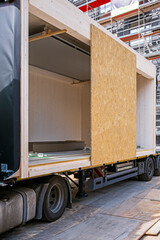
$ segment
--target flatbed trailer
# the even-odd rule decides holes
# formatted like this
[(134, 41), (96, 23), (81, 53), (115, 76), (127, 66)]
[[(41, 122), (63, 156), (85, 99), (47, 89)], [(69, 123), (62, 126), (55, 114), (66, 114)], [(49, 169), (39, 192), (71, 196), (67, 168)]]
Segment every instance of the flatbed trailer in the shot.
[(141, 180), (150, 181), (153, 175), (160, 176), (160, 156), (155, 150), (155, 105), (156, 83), (156, 70), (154, 65), (105, 29), (80, 11), (67, 1), (45, 0), (45, 5), (43, 0), (17, 0), (0, 3), (1, 38), (0, 47), (0, 177), (1, 181), (0, 196), (0, 233), (26, 222), (34, 218), (55, 221), (62, 215), (66, 207), (72, 207), (72, 198), (71, 183), (78, 187), (77, 197), (86, 197), (85, 185), (87, 182), (90, 191), (136, 176)]

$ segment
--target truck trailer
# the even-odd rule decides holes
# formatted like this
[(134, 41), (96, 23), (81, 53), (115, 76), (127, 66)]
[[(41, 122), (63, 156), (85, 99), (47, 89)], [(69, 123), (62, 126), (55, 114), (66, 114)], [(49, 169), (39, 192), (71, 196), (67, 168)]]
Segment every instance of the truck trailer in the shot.
[(8, 1), (0, 1), (0, 138), (0, 234), (32, 219), (43, 219), (47, 221), (55, 221), (62, 215), (66, 207), (72, 208), (72, 183), (78, 188), (76, 197), (87, 197), (85, 190), (86, 183), (89, 190), (95, 190), (123, 180), (137, 176), (141, 180), (150, 181), (153, 175), (160, 176), (160, 157), (155, 148), (155, 111), (156, 81), (156, 69), (154, 65), (115, 36), (86, 15), (66, 0), (20, 0)]

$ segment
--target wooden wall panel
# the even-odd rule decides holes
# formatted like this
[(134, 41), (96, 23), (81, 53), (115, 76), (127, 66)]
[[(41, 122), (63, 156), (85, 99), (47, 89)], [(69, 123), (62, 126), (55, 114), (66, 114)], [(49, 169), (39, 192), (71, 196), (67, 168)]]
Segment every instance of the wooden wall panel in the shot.
[(123, 160), (136, 157), (136, 55), (94, 26), (92, 24), (91, 29), (91, 157), (92, 165), (96, 165), (106, 163), (112, 163)]

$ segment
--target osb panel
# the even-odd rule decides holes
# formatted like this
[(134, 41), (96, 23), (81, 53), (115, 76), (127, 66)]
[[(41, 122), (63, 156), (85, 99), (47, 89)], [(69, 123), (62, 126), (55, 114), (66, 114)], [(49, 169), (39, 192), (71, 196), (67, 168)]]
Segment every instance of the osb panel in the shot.
[(92, 24), (91, 29), (91, 157), (92, 165), (96, 165), (106, 163), (112, 163), (136, 157), (136, 56), (131, 52), (113, 39), (94, 26)]

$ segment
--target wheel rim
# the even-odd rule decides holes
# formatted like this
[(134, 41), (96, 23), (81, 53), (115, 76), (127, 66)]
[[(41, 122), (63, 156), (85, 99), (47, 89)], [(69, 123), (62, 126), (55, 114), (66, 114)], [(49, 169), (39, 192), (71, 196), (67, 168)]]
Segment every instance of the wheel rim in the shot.
[(55, 184), (54, 184), (50, 191), (49, 198), (49, 206), (50, 210), (54, 213), (56, 213), (61, 209), (64, 199), (64, 195), (63, 186), (62, 188), (61, 184), (57, 183)]
[(148, 165), (148, 172), (149, 176), (152, 176), (153, 170), (153, 165), (151, 161)]

